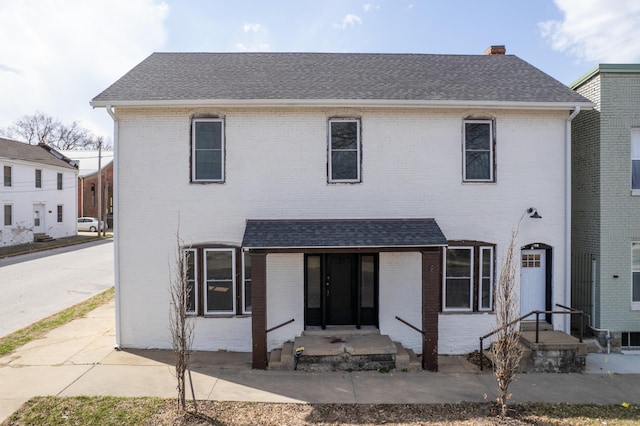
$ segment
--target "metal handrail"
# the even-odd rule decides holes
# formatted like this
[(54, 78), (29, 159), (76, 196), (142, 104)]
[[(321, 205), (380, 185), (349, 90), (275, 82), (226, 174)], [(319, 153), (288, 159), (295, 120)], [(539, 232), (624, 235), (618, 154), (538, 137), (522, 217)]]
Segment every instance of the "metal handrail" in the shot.
[(413, 325), (408, 322), (397, 316), (395, 318), (406, 325), (425, 336), (425, 331), (422, 330)]
[[(483, 371), (483, 340), (500, 331), (505, 329), (514, 324), (530, 316), (535, 314), (536, 318), (535, 339), (535, 344), (539, 343), (539, 318), (540, 314), (565, 314), (572, 315), (576, 314), (581, 315), (581, 323), (583, 323), (584, 313), (585, 312), (557, 304), (555, 305), (565, 309), (569, 309), (569, 311), (540, 311), (538, 310), (532, 311), (505, 325), (486, 334), (479, 338), (480, 348), (479, 356), (480, 360), (480, 370)], [(581, 344), (583, 341), (582, 327), (581, 327), (579, 340)]]
[(291, 323), (295, 321), (293, 318), (280, 324), (269, 329), (267, 329), (265, 333), (268, 333), (282, 327)]

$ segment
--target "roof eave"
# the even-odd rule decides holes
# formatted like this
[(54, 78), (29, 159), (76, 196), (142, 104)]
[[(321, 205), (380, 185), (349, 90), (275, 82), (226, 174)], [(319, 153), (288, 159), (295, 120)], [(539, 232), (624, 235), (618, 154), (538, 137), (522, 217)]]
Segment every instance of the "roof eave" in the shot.
[(350, 246), (352, 245), (344, 246), (271, 246), (251, 247), (253, 246), (242, 247), (242, 251), (259, 250), (299, 250), (322, 249), (334, 250), (341, 249), (348, 249), (352, 250), (359, 249), (410, 249), (414, 248), (416, 249), (428, 247), (448, 247), (444, 242), (439, 244), (404, 245), (370, 245)]
[(375, 108), (472, 108), (536, 110), (570, 110), (578, 106), (582, 109), (592, 109), (595, 105), (590, 102), (528, 102), (494, 101), (444, 100), (403, 100), (347, 99), (223, 99), (208, 99), (190, 100), (126, 100), (116, 101), (94, 100), (89, 103), (93, 108), (120, 107), (208, 107), (212, 106), (221, 107), (336, 107), (355, 106)]

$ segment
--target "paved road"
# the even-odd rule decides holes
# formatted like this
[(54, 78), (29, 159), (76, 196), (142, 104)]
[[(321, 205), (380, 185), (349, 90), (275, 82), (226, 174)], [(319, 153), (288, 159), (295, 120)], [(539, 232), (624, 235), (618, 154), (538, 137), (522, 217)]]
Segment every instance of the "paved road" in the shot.
[(0, 337), (8, 334), (84, 300), (114, 285), (113, 244), (112, 239), (100, 241), (19, 256), (0, 260)]

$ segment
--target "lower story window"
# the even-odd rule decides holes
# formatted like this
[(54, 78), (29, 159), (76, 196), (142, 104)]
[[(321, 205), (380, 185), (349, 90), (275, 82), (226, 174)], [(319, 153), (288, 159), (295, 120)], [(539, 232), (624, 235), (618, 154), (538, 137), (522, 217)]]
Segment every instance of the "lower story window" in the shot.
[(632, 302), (636, 303), (640, 303), (640, 243), (633, 243), (632, 248)]
[(4, 207), (4, 225), (7, 226), (11, 226), (12, 224), (12, 205), (10, 204), (5, 204)]
[[(236, 277), (241, 275), (237, 269), (236, 256), (236, 248), (190, 248), (184, 250), (188, 297), (187, 302), (187, 312), (196, 315), (234, 314), (248, 311), (245, 300), (248, 300), (250, 310), (250, 284), (248, 297), (245, 293), (246, 286), (241, 286), (238, 290)], [(245, 264), (245, 280), (248, 274), (250, 282), (250, 265)], [(237, 294), (244, 294), (244, 297), (236, 297)]]
[(205, 313), (209, 314), (224, 313), (234, 313), (235, 287), (235, 250), (221, 249), (205, 249), (204, 252), (205, 289), (204, 293)]
[(58, 223), (62, 223), (63, 221), (63, 207), (62, 205), (58, 205), (57, 208), (57, 221)]
[(443, 294), (443, 311), (489, 311), (493, 309), (494, 262), (494, 249), (492, 245), (450, 245), (446, 251), (446, 271)]

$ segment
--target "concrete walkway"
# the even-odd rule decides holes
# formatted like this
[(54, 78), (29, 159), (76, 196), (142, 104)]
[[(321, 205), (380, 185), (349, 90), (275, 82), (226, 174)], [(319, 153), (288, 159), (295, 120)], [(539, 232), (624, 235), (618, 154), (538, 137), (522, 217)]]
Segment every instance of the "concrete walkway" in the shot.
[[(115, 332), (114, 319), (114, 302), (93, 311), (85, 318), (75, 320), (26, 345), (9, 355), (0, 358), (0, 423), (32, 396), (47, 395), (69, 396), (86, 395), (143, 396), (176, 397), (176, 381), (172, 374), (173, 354), (169, 351), (150, 350), (140, 351), (117, 351), (113, 349)], [(481, 372), (462, 357), (439, 357), (439, 373), (422, 372), (414, 373), (343, 372), (315, 373), (292, 371), (259, 371), (250, 369), (250, 353), (194, 353), (192, 365), (194, 387), (197, 399), (316, 403), (447, 403), (494, 400), (496, 396), (496, 383), (491, 372)], [(607, 404), (640, 403), (640, 355), (588, 355), (587, 374), (522, 374), (510, 387), (514, 402), (532, 401)]]

